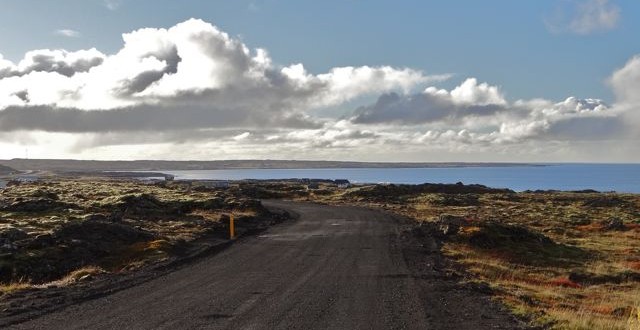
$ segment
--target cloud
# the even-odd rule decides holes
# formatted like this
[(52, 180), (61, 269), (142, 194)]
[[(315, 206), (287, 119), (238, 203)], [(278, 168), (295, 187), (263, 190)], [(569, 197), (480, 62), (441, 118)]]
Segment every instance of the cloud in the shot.
[(77, 38), (81, 36), (80, 32), (70, 29), (60, 29), (53, 32), (56, 33), (54, 34), (61, 36), (72, 38)]
[(605, 31), (615, 28), (620, 17), (620, 10), (618, 6), (611, 4), (609, 0), (589, 0), (578, 6), (578, 11), (576, 16), (571, 21), (569, 27), (571, 31), (580, 34), (588, 34), (597, 31)]
[(620, 8), (609, 0), (585, 0), (578, 3), (570, 16), (566, 17), (562, 11), (558, 10), (554, 18), (545, 20), (547, 27), (551, 32), (558, 33), (568, 32), (582, 35), (586, 35), (598, 32), (606, 31), (614, 29), (617, 25), (620, 19)]
[[(612, 138), (622, 138), (623, 121), (618, 110), (598, 99), (579, 99), (572, 96), (561, 102), (553, 103), (538, 100), (533, 102), (523, 101), (516, 101), (510, 107), (510, 111), (500, 119), (500, 130), (495, 132), (496, 142), (503, 143), (518, 143), (524, 140), (535, 140), (548, 141), (555, 140), (570, 141)], [(522, 115), (514, 116), (511, 112), (518, 112)]]
[(59, 132), (86, 132), (157, 129), (178, 129), (216, 127), (250, 127), (270, 125), (274, 127), (306, 127), (316, 125), (305, 113), (309, 109), (337, 105), (362, 96), (394, 90), (407, 91), (422, 83), (441, 80), (442, 76), (427, 76), (419, 71), (405, 68), (379, 67), (339, 67), (322, 74), (310, 74), (301, 63), (285, 66), (274, 65), (267, 52), (262, 49), (251, 50), (239, 40), (231, 37), (214, 26), (201, 20), (192, 19), (167, 29), (144, 28), (123, 35), (124, 45), (115, 55), (105, 55), (94, 49), (76, 52), (57, 50), (39, 50), (28, 52), (17, 66), (6, 60), (0, 61), (0, 125), (5, 130), (35, 129)]
[[(52, 50), (46, 49), (30, 51), (26, 53), (24, 58), (16, 65), (9, 61), (5, 60), (0, 56), (0, 86), (5, 82), (5, 78), (26, 76), (32, 73), (55, 73), (67, 77), (71, 77), (78, 73), (87, 72), (92, 68), (103, 63), (106, 56), (94, 48), (93, 49), (70, 52), (63, 50)], [(18, 77), (10, 81), (18, 83)], [(3, 104), (0, 103), (0, 110)]]
[(10, 61), (3, 58), (2, 54), (0, 54), (0, 79), (8, 76), (16, 70), (16, 68), (14, 64)]
[(394, 122), (409, 125), (419, 125), (424, 123), (441, 121), (454, 122), (465, 117), (472, 117), (487, 116), (503, 110), (506, 102), (498, 88), (485, 83), (479, 84), (475, 78), (470, 78), (451, 91), (430, 87), (421, 93), (407, 96), (401, 96), (396, 93), (391, 93), (380, 96), (375, 104), (358, 108), (352, 121), (356, 123), (373, 123)]
[[(506, 104), (504, 97), (497, 86), (491, 86), (486, 83), (478, 84), (477, 79), (473, 78), (469, 78), (462, 83), (462, 84), (451, 91), (450, 96), (453, 103), (467, 105), (478, 105), (482, 106), (493, 105), (501, 105)], [(437, 94), (441, 92), (432, 88), (429, 92), (435, 93)]]
[(293, 128), (306, 128), (317, 127), (322, 124), (311, 118), (294, 114), (261, 112), (251, 113), (246, 109), (237, 109), (231, 112), (211, 106), (194, 104), (186, 106), (157, 105), (157, 106), (146, 105), (106, 111), (88, 111), (72, 108), (58, 108), (52, 109), (46, 106), (16, 106), (7, 108), (0, 112), (0, 131), (35, 130), (53, 132), (73, 132), (77, 133), (100, 132), (136, 132), (217, 128), (221, 129), (250, 127)]
[(609, 79), (609, 85), (611, 86), (616, 97), (616, 106), (620, 108), (624, 117), (626, 126), (626, 131), (631, 132), (632, 138), (636, 140), (640, 138), (640, 130), (637, 128), (640, 127), (640, 95), (637, 94), (640, 89), (640, 55), (636, 55), (629, 60), (623, 67), (615, 71)]
[(620, 111), (597, 99), (580, 99), (570, 97), (563, 101), (554, 103), (546, 100), (519, 100), (511, 103), (506, 100), (498, 87), (483, 83), (479, 84), (475, 78), (470, 78), (450, 91), (429, 87), (419, 94), (401, 95), (396, 93), (382, 94), (374, 104), (357, 108), (349, 122), (358, 125), (377, 125), (383, 129), (396, 130), (400, 127), (407, 131), (423, 129), (427, 131), (417, 140), (443, 143), (442, 140), (447, 138), (458, 143), (494, 145), (521, 143), (526, 140), (558, 140), (595, 139), (614, 136), (623, 131), (624, 124), (619, 115)]
[[(640, 57), (634, 57), (610, 76), (609, 83), (616, 96), (615, 102), (608, 104), (598, 99), (569, 97), (560, 101), (542, 99), (508, 100), (502, 88), (473, 78), (462, 79), (458, 86), (448, 89), (438, 87), (439, 82), (449, 79), (451, 75), (427, 75), (419, 70), (386, 66), (351, 66), (332, 68), (323, 73), (310, 73), (302, 63), (277, 65), (265, 49), (251, 49), (240, 40), (203, 21), (192, 19), (168, 28), (144, 28), (124, 34), (122, 48), (112, 54), (104, 54), (95, 49), (72, 51), (49, 49), (30, 51), (17, 63), (0, 58), (0, 158), (22, 157), (26, 145), (34, 157), (188, 159), (259, 158), (333, 159), (440, 161), (453, 160), (515, 161), (570, 160), (595, 160), (614, 154), (617, 160), (637, 160), (640, 117), (640, 100), (636, 92), (640, 87)], [(347, 107), (356, 109), (346, 117), (318, 116), (326, 107), (349, 111)]]
[(610, 85), (611, 85), (616, 96), (619, 101), (626, 104), (633, 104), (640, 105), (640, 86), (640, 55), (636, 55), (629, 60), (623, 67), (613, 73), (609, 80)]

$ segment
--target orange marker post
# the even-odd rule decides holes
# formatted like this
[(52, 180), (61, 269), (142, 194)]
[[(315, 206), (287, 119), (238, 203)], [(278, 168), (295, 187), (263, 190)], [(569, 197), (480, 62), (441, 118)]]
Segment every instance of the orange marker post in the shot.
[(230, 214), (229, 223), (230, 235), (230, 239), (235, 239), (235, 233), (234, 218), (233, 214)]

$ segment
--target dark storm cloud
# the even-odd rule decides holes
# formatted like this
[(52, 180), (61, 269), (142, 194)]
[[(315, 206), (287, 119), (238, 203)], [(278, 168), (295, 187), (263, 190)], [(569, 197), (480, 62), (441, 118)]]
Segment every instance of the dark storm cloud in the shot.
[(353, 123), (362, 124), (393, 123), (408, 125), (418, 125), (438, 121), (455, 122), (465, 117), (474, 116), (489, 116), (501, 111), (505, 111), (505, 106), (494, 104), (483, 105), (463, 104), (459, 104), (454, 102), (450, 99), (427, 93), (423, 93), (405, 96), (398, 95), (397, 93), (382, 94), (374, 104), (360, 107), (354, 111)]
[(57, 73), (67, 77), (70, 77), (80, 72), (86, 72), (92, 68), (101, 65), (105, 59), (104, 55), (94, 49), (76, 52), (69, 52), (61, 50), (52, 50), (45, 49), (41, 50), (36, 50), (28, 52), (18, 66), (8, 67), (0, 69), (0, 78), (26, 75), (33, 72), (44, 72)]
[(610, 138), (617, 138), (622, 137), (627, 133), (627, 128), (622, 118), (618, 117), (575, 117), (558, 120), (551, 125), (547, 132), (549, 138), (575, 139), (580, 140), (598, 140)]

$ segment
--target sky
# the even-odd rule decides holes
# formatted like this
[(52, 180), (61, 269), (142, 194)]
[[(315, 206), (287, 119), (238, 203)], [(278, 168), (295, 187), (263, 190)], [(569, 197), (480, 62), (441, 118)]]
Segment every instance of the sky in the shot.
[(60, 0), (56, 1), (6, 0), (0, 13), (0, 158), (155, 159), (283, 159), (393, 161), (640, 162), (640, 42), (640, 2), (632, 0), (448, 1), (275, 1)]

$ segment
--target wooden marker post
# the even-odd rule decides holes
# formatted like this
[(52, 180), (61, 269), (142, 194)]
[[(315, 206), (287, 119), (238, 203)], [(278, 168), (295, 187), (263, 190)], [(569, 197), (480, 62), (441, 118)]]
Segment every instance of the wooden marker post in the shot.
[(230, 239), (235, 239), (235, 233), (234, 218), (233, 214), (230, 214), (229, 217), (229, 225), (230, 235)]

